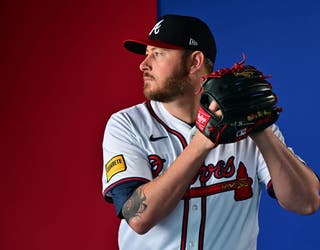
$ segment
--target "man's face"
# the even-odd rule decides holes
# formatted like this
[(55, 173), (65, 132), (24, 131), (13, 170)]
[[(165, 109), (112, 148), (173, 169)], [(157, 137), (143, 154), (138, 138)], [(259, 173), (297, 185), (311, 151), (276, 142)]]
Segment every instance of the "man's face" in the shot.
[(182, 59), (183, 51), (181, 50), (175, 50), (159, 48), (157, 47), (147, 46), (146, 57), (140, 65), (140, 68), (143, 73), (144, 87), (144, 94), (148, 99), (163, 102), (169, 102), (174, 100), (177, 98), (186, 94), (193, 93), (194, 88), (188, 75), (187, 61)]

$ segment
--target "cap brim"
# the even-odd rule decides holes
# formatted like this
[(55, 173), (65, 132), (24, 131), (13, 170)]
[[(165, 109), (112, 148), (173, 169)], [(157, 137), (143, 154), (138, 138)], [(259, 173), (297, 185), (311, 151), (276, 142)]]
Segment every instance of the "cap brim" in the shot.
[(147, 45), (161, 48), (174, 49), (183, 49), (183, 47), (156, 40), (125, 40), (123, 44), (125, 48), (129, 51), (139, 54), (141, 54), (145, 55), (146, 51), (146, 47), (149, 46)]

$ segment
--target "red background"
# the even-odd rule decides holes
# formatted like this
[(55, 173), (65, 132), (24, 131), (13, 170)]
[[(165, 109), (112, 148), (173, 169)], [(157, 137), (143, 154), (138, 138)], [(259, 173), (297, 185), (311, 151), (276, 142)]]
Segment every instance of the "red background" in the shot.
[(7, 0), (0, 3), (0, 19), (1, 36), (0, 52), (1, 72), (0, 76), (1, 148), (1, 178), (0, 183), (1, 201), (1, 249), (49, 250), (54, 249), (117, 249), (117, 229), (118, 225), (113, 206), (104, 201), (101, 192), (102, 153), (101, 146), (104, 127), (110, 114), (125, 107), (144, 100), (138, 65), (140, 58), (124, 50), (122, 46), (122, 40), (140, 34), (144, 36), (156, 19), (156, 1), (13, 1)]

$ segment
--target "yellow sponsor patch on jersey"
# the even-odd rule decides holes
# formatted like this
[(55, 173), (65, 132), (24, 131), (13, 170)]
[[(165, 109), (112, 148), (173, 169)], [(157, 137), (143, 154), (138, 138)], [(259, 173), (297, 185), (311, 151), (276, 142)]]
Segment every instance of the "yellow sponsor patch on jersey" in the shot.
[(107, 162), (105, 166), (106, 170), (107, 181), (111, 181), (109, 180), (116, 174), (122, 172), (126, 170), (126, 166), (123, 155), (118, 155), (112, 158)]

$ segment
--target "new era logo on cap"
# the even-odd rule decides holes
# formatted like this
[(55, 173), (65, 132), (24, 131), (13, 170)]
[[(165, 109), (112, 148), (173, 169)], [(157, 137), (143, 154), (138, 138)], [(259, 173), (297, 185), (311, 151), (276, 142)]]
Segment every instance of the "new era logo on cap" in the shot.
[(126, 40), (124, 43), (125, 48), (132, 52), (140, 54), (145, 54), (147, 44), (148, 45), (159, 47), (173, 49), (182, 49), (182, 48), (194, 51), (197, 50), (202, 51), (206, 57), (210, 59), (214, 64), (216, 55), (216, 46), (214, 38), (208, 26), (201, 20), (195, 17), (176, 15), (165, 15), (157, 22), (151, 30), (147, 39), (137, 40)]
[(194, 46), (198, 46), (197, 40), (196, 42), (193, 38), (190, 38), (189, 43), (189, 45)]

